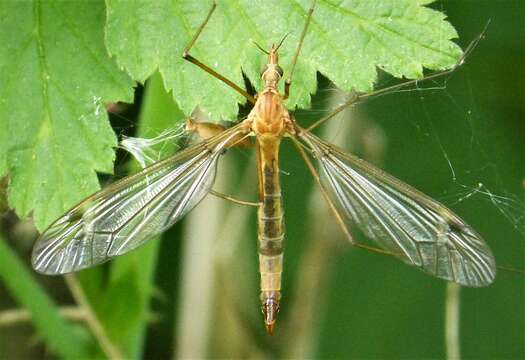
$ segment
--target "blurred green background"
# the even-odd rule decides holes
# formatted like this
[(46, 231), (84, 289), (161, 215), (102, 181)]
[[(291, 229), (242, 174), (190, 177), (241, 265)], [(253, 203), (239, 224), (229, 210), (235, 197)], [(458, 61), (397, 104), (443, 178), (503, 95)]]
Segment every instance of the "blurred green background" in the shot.
[[(124, 350), (124, 357), (163, 358), (252, 358), (290, 357), (387, 359), (394, 358), (446, 358), (445, 327), (446, 283), (430, 277), (394, 259), (350, 248), (326, 209), (302, 161), (289, 141), (284, 143), (281, 156), (282, 178), (287, 227), (283, 300), (277, 332), (271, 338), (265, 334), (259, 308), (255, 216), (253, 209), (240, 207), (212, 198), (200, 205), (190, 216), (145, 248), (102, 267), (82, 272), (78, 277), (107, 337)], [(360, 104), (332, 121), (330, 125), (318, 132), (325, 138), (376, 163), (390, 173), (449, 206), (482, 234), (494, 251), (498, 265), (525, 269), (525, 199), (524, 195), (525, 111), (525, 27), (523, 21), (525, 5), (522, 1), (455, 1), (438, 1), (431, 6), (445, 12), (460, 35), (463, 48), (490, 22), (484, 39), (456, 73), (437, 83), (420, 85), (427, 90), (401, 91)], [(46, 298), (31, 298), (27, 304), (20, 300), (23, 293), (40, 293), (28, 285), (32, 277), (57, 304), (71, 306), (74, 302), (62, 279), (40, 276), (30, 271), (29, 253), (36, 234), (30, 222), (17, 220), (10, 212), (1, 217), (2, 254), (0, 267), (19, 276), (3, 277), (0, 286), (0, 358), (55, 358), (45, 343), (62, 335), (43, 333), (60, 327), (45, 329), (34, 323), (54, 323), (58, 319), (42, 315), (32, 323), (22, 310), (29, 307), (33, 314), (56, 310)], [(486, 289), (460, 289), (460, 346), (463, 359), (525, 359), (525, 275), (500, 270), (495, 283)], [(118, 133), (153, 136), (181, 116), (163, 90), (159, 78), (152, 78), (137, 96), (137, 103), (111, 119)], [(252, 150), (232, 150), (221, 163), (216, 189), (244, 198), (255, 199), (256, 189)], [(311, 110), (296, 111), (298, 121), (305, 125), (324, 114), (341, 101), (341, 94), (320, 76), (320, 87)], [(84, 326), (86, 313), (64, 310), (74, 325), (69, 328), (79, 341), (78, 355), (103, 358), (103, 352)], [(124, 174), (129, 167), (126, 156), (121, 154), (116, 173)], [(5, 253), (15, 251), (22, 263), (7, 263)], [(387, 86), (396, 82), (384, 75), (377, 87)]]

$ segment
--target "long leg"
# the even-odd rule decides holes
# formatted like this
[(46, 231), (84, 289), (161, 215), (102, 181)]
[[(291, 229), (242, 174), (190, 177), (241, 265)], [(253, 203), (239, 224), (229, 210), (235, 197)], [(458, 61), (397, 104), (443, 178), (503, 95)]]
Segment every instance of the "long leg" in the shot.
[[(212, 123), (202, 122), (196, 122), (191, 118), (186, 119), (185, 127), (186, 131), (195, 133), (203, 140), (210, 138), (226, 130), (226, 128), (220, 125)], [(259, 207), (259, 203), (237, 199), (237, 198), (212, 190), (210, 190), (210, 194), (215, 196), (232, 202), (237, 204), (250, 206)], [(251, 145), (247, 138), (250, 134), (249, 133), (244, 136), (239, 138), (233, 138), (231, 144), (228, 144), (227, 148), (238, 146), (242, 147), (247, 145), (245, 144)]]
[(348, 240), (352, 246), (387, 255), (393, 256), (397, 256), (398, 254), (378, 248), (359, 243), (354, 240), (347, 227), (344, 222), (342, 215), (340, 214), (321, 181), (319, 174), (312, 163), (310, 159), (303, 148), (303, 146), (299, 140), (294, 136), (290, 136), (293, 142), (315, 180), (318, 186), (330, 209), (334, 215), (336, 220), (343, 232), (345, 236)]
[(237, 85), (232, 81), (228, 79), (200, 61), (189, 54), (190, 49), (193, 47), (201, 33), (204, 28), (208, 22), (217, 6), (215, 2), (214, 2), (207, 16), (204, 21), (199, 27), (191, 40), (184, 50), (182, 56), (186, 60), (196, 65), (211, 75), (215, 77), (226, 84), (245, 97), (249, 101), (253, 104), (256, 102), (253, 96), (252, 96), (243, 89)]
[(307, 18), (302, 32), (292, 61), (291, 66), (288, 77), (285, 81), (285, 86), (283, 99), (287, 99), (289, 96), (289, 92), (292, 81), (294, 71), (299, 54), (301, 50), (302, 46), (309, 24), (310, 23), (316, 2), (316, 0), (313, 0), (311, 5), (307, 13)]
[(344, 103), (335, 109), (329, 114), (320, 119), (310, 126), (305, 130), (310, 131), (319, 126), (339, 113), (349, 106), (371, 97), (384, 95), (392, 92), (421, 82), (430, 80), (447, 75), (453, 72), (463, 64), (466, 58), (478, 44), (484, 36), (486, 27), (481, 34), (470, 43), (460, 58), (452, 68), (435, 73), (420, 79), (416, 79), (404, 82), (403, 83), (391, 86), (385, 88), (362, 94), (352, 93), (349, 99)]
[(211, 189), (210, 194), (212, 195), (234, 203), (240, 205), (250, 206), (257, 207), (257, 209), (260, 205), (260, 203), (238, 199), (232, 196), (221, 193)]

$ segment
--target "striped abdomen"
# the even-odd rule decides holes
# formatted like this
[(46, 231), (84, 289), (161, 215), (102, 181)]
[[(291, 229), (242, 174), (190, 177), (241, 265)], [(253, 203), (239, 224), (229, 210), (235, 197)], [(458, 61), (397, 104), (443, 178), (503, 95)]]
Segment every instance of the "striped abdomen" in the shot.
[(261, 301), (267, 329), (271, 334), (279, 308), (283, 259), (284, 218), (279, 177), (278, 157), (280, 141), (280, 137), (263, 135), (257, 137), (259, 162), (259, 193), (261, 205), (258, 211), (258, 241), (259, 263), (261, 278)]

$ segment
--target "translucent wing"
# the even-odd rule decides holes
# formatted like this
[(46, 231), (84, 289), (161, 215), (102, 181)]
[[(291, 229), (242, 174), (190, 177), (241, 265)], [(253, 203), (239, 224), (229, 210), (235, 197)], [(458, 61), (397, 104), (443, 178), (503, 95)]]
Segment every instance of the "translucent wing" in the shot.
[(134, 249), (156, 234), (160, 233), (173, 224), (199, 203), (210, 190), (214, 182), (218, 158), (231, 141), (245, 131), (241, 127), (237, 126), (208, 140), (195, 145), (134, 175), (121, 179), (86, 199), (57, 220), (40, 236), (33, 249), (32, 262), (34, 269), (40, 272), (50, 274), (61, 274), (93, 266)]
[(300, 133), (300, 138), (308, 145), (319, 162), (322, 169), (321, 179), (334, 201), (338, 205), (346, 222), (355, 224), (372, 240), (383, 249), (393, 253), (405, 262), (416, 266), (428, 274), (464, 285), (473, 287), (486, 286), (493, 281), (496, 271), (495, 262), (491, 251), (479, 234), (450, 210), (422, 193), (356, 157), (345, 153), (326, 143), (309, 132)]

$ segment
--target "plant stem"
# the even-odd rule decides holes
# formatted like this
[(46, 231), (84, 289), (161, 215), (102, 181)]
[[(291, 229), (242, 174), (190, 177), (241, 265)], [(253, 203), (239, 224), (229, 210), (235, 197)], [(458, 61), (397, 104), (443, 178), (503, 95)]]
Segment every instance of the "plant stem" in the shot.
[(445, 325), (446, 353), (448, 360), (460, 360), (460, 351), (459, 330), (460, 318), (459, 320), (460, 312), (460, 285), (450, 282), (448, 282), (446, 289)]
[[(21, 323), (32, 322), (32, 317), (31, 313), (26, 309), (21, 308), (12, 309), (6, 310), (0, 312), (0, 327), (9, 327)], [(76, 306), (64, 306), (59, 308), (59, 312), (65, 319), (75, 321), (83, 321), (85, 318), (85, 312), (80, 308)]]
[(73, 297), (80, 308), (85, 314), (85, 319), (86, 323), (98, 342), (105, 355), (110, 359), (124, 359), (124, 357), (118, 348), (114, 345), (105, 332), (105, 331), (91, 307), (79, 282), (73, 274), (65, 274), (64, 278), (67, 285), (70, 290)]

